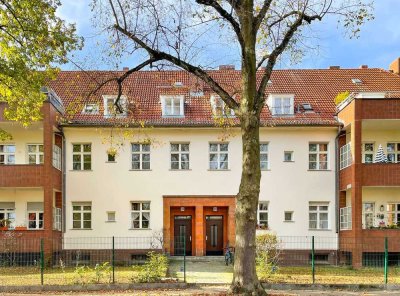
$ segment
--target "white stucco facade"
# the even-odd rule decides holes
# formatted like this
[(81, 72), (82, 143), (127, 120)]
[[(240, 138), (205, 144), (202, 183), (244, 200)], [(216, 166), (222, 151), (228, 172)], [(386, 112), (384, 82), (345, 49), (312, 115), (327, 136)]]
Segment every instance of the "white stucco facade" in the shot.
[[(233, 135), (222, 141), (229, 143), (229, 170), (209, 171), (209, 142), (221, 142), (222, 131), (216, 128), (153, 128), (145, 131), (152, 142), (150, 156), (151, 169), (143, 171), (131, 170), (131, 143), (136, 141), (127, 139), (119, 150), (115, 163), (107, 162), (107, 150), (110, 144), (104, 144), (104, 138), (109, 134), (109, 130), (83, 127), (64, 127), (66, 143), (66, 228), (65, 237), (150, 237), (154, 231), (160, 231), (163, 227), (163, 196), (198, 195), (210, 196), (235, 195), (238, 191), (241, 174), (241, 140), (238, 128), (232, 131)], [(269, 230), (280, 236), (310, 236), (314, 235), (330, 237), (336, 237), (335, 202), (335, 138), (338, 130), (333, 127), (290, 127), (284, 128), (262, 128), (260, 132), (260, 141), (269, 143), (269, 170), (262, 171), (260, 201), (268, 202), (268, 218)], [(190, 169), (179, 171), (170, 169), (170, 142), (175, 143), (190, 143)], [(150, 228), (146, 230), (142, 229), (131, 229), (131, 204), (135, 201), (150, 202)], [(92, 209), (91, 229), (86, 230), (72, 229), (72, 203), (91, 203)], [(309, 143), (328, 143), (328, 170), (309, 170)], [(323, 230), (309, 230), (309, 203), (322, 203), (328, 206), (328, 228)], [(91, 143), (91, 171), (73, 171), (73, 144)], [(292, 151), (294, 162), (284, 162), (284, 151)], [(293, 222), (284, 222), (284, 211), (293, 212)], [(115, 212), (115, 222), (107, 222), (107, 212)]]

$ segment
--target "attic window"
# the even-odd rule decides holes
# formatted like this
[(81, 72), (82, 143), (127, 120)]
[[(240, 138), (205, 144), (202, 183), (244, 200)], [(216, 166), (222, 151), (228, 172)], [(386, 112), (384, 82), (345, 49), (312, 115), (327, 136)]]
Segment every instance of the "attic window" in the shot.
[(179, 81), (175, 82), (174, 82), (173, 86), (174, 84), (174, 87), (182, 87), (183, 85), (183, 83)]
[(274, 94), (269, 96), (268, 101), (268, 105), (272, 115), (275, 116), (293, 115), (294, 113), (294, 95), (288, 94)]
[(162, 116), (167, 117), (180, 117), (184, 116), (184, 96), (161, 96), (160, 99), (161, 99), (162, 109)]
[(89, 103), (85, 105), (83, 110), (82, 113), (85, 114), (98, 114), (99, 110), (99, 108), (98, 104), (90, 103)]
[(213, 95), (212, 97), (211, 95), (210, 101), (212, 109), (213, 115), (216, 117), (234, 117), (235, 115), (234, 110), (229, 108), (225, 103), (219, 96)]
[(361, 80), (357, 78), (352, 78), (352, 83), (355, 84), (362, 84), (362, 80)]
[[(107, 117), (117, 116), (118, 117), (125, 117), (127, 114), (127, 100), (125, 96), (121, 96), (118, 102), (119, 110), (115, 105), (115, 101), (116, 103), (117, 96), (103, 96), (104, 104), (104, 116)], [(123, 110), (121, 112), (119, 109)]]
[(300, 105), (302, 106), (302, 107), (305, 112), (313, 111), (313, 109), (310, 103), (304, 103)]

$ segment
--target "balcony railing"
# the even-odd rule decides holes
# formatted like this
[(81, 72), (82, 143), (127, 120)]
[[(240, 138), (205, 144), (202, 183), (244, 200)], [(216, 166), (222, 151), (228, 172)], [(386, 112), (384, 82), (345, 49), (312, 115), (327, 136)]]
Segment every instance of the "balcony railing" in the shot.
[(44, 174), (44, 165), (0, 165), (0, 187), (38, 187), (43, 186)]
[(351, 230), (352, 228), (352, 219), (351, 215), (352, 209), (351, 207), (343, 207), (345, 208), (340, 208), (340, 230)]

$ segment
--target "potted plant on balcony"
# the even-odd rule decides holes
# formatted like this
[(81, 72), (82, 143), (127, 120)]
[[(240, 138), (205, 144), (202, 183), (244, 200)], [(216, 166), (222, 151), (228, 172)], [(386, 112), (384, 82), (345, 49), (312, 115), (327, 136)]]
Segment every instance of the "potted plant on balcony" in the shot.
[(0, 231), (4, 231), (8, 230), (9, 226), (11, 223), (12, 222), (8, 219), (1, 219), (0, 222)]
[(263, 223), (259, 224), (257, 224), (257, 228), (255, 229), (262, 230), (268, 230), (269, 229), (267, 224)]
[(15, 230), (19, 231), (23, 231), (27, 230), (27, 227), (24, 225), (19, 225), (15, 227)]

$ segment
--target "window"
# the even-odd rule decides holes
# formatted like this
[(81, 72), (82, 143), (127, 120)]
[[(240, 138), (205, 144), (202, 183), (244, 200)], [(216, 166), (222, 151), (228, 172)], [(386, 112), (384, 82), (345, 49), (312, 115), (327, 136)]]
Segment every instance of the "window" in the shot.
[(388, 219), (388, 225), (399, 225), (400, 223), (400, 204), (398, 203), (390, 203), (387, 205)]
[(125, 96), (121, 96), (118, 102), (118, 108), (115, 104), (117, 97), (118, 96), (103, 96), (104, 102), (104, 116), (106, 117), (110, 117), (114, 116), (123, 117), (127, 115), (127, 100)]
[(43, 202), (28, 202), (27, 205), (28, 225), (28, 229), (43, 229), (43, 220), (44, 216), (43, 211)]
[(89, 103), (85, 105), (83, 110), (82, 113), (85, 114), (98, 114), (99, 112), (99, 108), (98, 104), (90, 103)]
[(56, 145), (53, 145), (53, 160), (52, 158), (53, 165), (56, 169), (61, 170), (62, 168), (62, 151), (60, 147)]
[(162, 115), (167, 117), (172, 116), (170, 117), (177, 116), (184, 116), (184, 97), (182, 96), (163, 96), (162, 98), (161, 96), (162, 108)]
[(73, 144), (73, 170), (91, 170), (91, 144)]
[(147, 229), (149, 228), (150, 218), (150, 202), (133, 202), (132, 201), (131, 206), (132, 230), (133, 229)]
[(260, 166), (261, 170), (268, 170), (269, 168), (268, 151), (269, 146), (268, 143), (260, 143)]
[(73, 216), (73, 229), (91, 229), (92, 225), (92, 208), (91, 203), (74, 203), (72, 204)]
[(107, 161), (110, 162), (115, 162), (116, 160), (116, 156), (117, 155), (113, 154), (108, 153), (107, 156)]
[(9, 145), (11, 144), (3, 145), (5, 144), (1, 145), (0, 146), (0, 164), (15, 164), (15, 154), (16, 148), (15, 150), (15, 145)]
[[(369, 229), (374, 226), (375, 210), (375, 204), (370, 202), (366, 203), (363, 203), (363, 228), (365, 229)], [(389, 216), (390, 218), (390, 215)]]
[(374, 151), (375, 151), (374, 147), (374, 143), (363, 143), (362, 146), (363, 159), (363, 163), (373, 163), (374, 155)]
[(293, 162), (294, 160), (293, 155), (293, 151), (284, 151), (284, 161), (287, 162)]
[(309, 228), (312, 229), (328, 229), (329, 224), (328, 221), (328, 203), (310, 203), (309, 206)]
[(293, 220), (293, 212), (291, 211), (285, 211), (284, 214), (284, 221), (287, 222), (292, 222)]
[(269, 107), (272, 115), (278, 116), (281, 115), (293, 115), (294, 113), (294, 96), (292, 95), (273, 95), (268, 99), (269, 103)]
[(341, 147), (340, 148), (340, 169), (343, 169), (351, 165), (352, 163), (351, 144), (351, 142), (349, 142)]
[(176, 170), (188, 170), (189, 168), (189, 145), (188, 143), (184, 144), (179, 144), (171, 143), (171, 169)]
[(28, 163), (31, 164), (43, 164), (44, 160), (44, 156), (43, 152), (44, 147), (43, 144), (29, 144), (27, 145), (28, 153)]
[(12, 229), (15, 228), (15, 221), (16, 217), (15, 210), (15, 203), (13, 202), (0, 202), (0, 220), (1, 226), (7, 226)]
[(209, 146), (209, 166), (210, 170), (224, 170), (228, 169), (228, 143), (210, 143)]
[(400, 143), (387, 143), (387, 156), (388, 162), (395, 163), (399, 163), (400, 161)]
[(135, 170), (150, 170), (150, 144), (145, 144), (133, 143), (132, 146), (132, 169)]
[(53, 207), (53, 229), (56, 230), (61, 231), (62, 229), (62, 209), (60, 208)]
[(309, 146), (309, 169), (312, 170), (327, 170), (328, 168), (328, 144), (326, 143), (310, 143)]
[(115, 222), (116, 220), (116, 215), (115, 211), (109, 211), (111, 212), (107, 212), (107, 222)]
[(268, 202), (260, 202), (258, 208), (258, 222), (259, 226), (263, 228), (267, 228), (268, 226)]
[(214, 116), (219, 117), (231, 117), (235, 116), (234, 110), (229, 108), (222, 99), (218, 96), (211, 96), (211, 103), (213, 114)]

